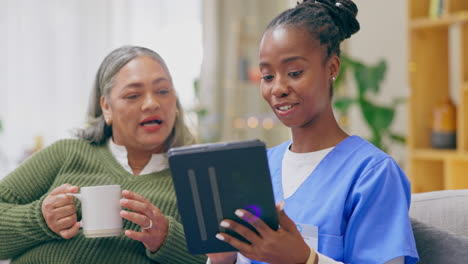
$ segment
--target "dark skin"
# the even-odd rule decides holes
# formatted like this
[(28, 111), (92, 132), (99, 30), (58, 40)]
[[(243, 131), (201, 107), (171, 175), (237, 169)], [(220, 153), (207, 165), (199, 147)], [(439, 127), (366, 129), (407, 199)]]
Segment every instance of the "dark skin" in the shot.
[[(297, 153), (304, 153), (317, 151), (335, 146), (348, 136), (339, 126), (333, 114), (332, 107), (330, 89), (334, 77), (338, 75), (340, 67), (340, 60), (338, 56), (334, 55), (327, 57), (326, 47), (310, 34), (307, 30), (293, 26), (278, 26), (265, 32), (260, 45), (260, 70), (262, 74), (261, 88), (262, 96), (282, 123), (291, 128), (293, 143), (290, 150)], [(293, 221), (277, 205), (280, 228), (276, 231), (272, 230), (262, 220), (255, 217), (245, 210), (239, 209), (244, 215), (244, 219), (254, 226), (259, 233), (258, 235), (244, 226), (230, 220), (223, 220), (221, 224), (245, 237), (251, 244), (245, 243), (225, 233), (220, 233), (217, 237), (238, 249), (241, 254), (251, 259), (271, 263), (306, 263), (310, 255), (311, 250), (303, 239)], [(216, 254), (207, 254), (214, 263), (233, 263), (236, 257), (234, 253), (220, 253)], [(314, 263), (318, 263), (317, 254)]]
[[(326, 46), (322, 45), (305, 30), (290, 26), (275, 28), (265, 33), (260, 46), (260, 68), (263, 78), (261, 85), (262, 96), (271, 107), (273, 111), (283, 124), (291, 128), (293, 140), (292, 151), (299, 153), (312, 152), (335, 146), (348, 136), (339, 126), (333, 114), (330, 90), (332, 79), (338, 75), (341, 60), (335, 55), (326, 58)], [(293, 106), (287, 111), (283, 111), (277, 106)]]
[[(279, 203), (277, 206), (277, 211), (279, 218), (280, 228), (276, 231), (270, 228), (267, 224), (257, 217), (245, 210), (239, 209), (236, 214), (240, 212), (243, 216), (237, 215), (242, 219), (250, 223), (259, 233), (258, 235), (243, 225), (231, 220), (223, 220), (222, 225), (227, 228), (234, 230), (251, 242), (251, 245), (247, 244), (224, 233), (221, 234), (226, 242), (238, 249), (245, 256), (249, 258), (273, 264), (288, 263), (305, 263), (310, 255), (310, 249), (304, 241), (295, 224), (286, 214)], [(233, 263), (235, 259), (235, 253), (223, 253), (219, 254), (212, 254), (217, 256), (213, 256), (209, 255), (210, 259), (215, 263)], [(226, 259), (219, 260), (219, 256)], [(316, 258), (314, 263), (318, 263)], [(292, 255), (291, 252), (297, 252)]]

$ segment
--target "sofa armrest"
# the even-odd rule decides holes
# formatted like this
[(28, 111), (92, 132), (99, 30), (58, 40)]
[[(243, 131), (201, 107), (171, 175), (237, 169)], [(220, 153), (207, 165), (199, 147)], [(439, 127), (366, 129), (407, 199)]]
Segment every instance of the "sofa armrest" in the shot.
[(435, 227), (455, 233), (455, 234), (468, 236), (468, 189), (466, 190), (447, 190), (413, 194), (410, 211), (410, 217), (419, 221)]

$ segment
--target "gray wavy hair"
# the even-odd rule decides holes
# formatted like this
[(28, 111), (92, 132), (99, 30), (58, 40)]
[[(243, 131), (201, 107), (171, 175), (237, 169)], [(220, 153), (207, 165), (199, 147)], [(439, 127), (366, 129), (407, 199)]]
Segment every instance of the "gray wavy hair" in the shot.
[[(146, 56), (151, 58), (158, 62), (167, 72), (172, 84), (172, 78), (166, 64), (160, 55), (153, 51), (144, 47), (132, 46), (124, 46), (114, 50), (105, 57), (98, 70), (95, 79), (88, 107), (87, 128), (77, 130), (77, 137), (86, 140), (92, 144), (99, 145), (104, 144), (112, 135), (112, 125), (107, 125), (104, 118), (100, 103), (101, 96), (109, 98), (110, 92), (114, 84), (115, 75), (129, 62), (134, 59), (141, 56)], [(177, 95), (176, 103), (176, 107), (178, 111), (173, 129), (171, 133), (165, 142), (164, 151), (167, 151), (169, 148), (187, 145), (195, 143), (195, 139), (185, 123), (184, 112)]]

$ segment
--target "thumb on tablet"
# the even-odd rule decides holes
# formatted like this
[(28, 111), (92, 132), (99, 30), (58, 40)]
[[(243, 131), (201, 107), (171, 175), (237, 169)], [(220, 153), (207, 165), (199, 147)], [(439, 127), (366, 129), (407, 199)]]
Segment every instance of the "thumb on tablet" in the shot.
[(276, 205), (276, 207), (279, 219), (279, 225), (284, 229), (287, 231), (290, 231), (297, 230), (296, 224), (288, 217), (284, 210), (284, 201), (282, 201)]

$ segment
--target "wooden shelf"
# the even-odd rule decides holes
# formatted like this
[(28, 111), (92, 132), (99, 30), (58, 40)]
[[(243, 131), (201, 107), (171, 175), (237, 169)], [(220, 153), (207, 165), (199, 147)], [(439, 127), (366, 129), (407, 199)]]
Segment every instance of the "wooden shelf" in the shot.
[(428, 149), (419, 149), (415, 150), (411, 150), (410, 153), (411, 158), (421, 160), (438, 160), (442, 161), (448, 156), (453, 156), (457, 155), (457, 151), (455, 150), (448, 150)]
[(427, 29), (441, 27), (447, 27), (453, 24), (460, 23), (464, 23), (468, 22), (468, 12), (461, 12), (454, 14), (450, 15), (446, 15), (439, 18), (421, 18), (413, 19), (410, 23), (410, 28), (413, 29)]
[[(444, 0), (445, 6), (444, 15), (439, 18), (429, 18), (430, 6), (430, 0), (407, 0), (409, 9), (408, 16), (409, 61), (408, 65), (409, 83), (411, 91), (408, 103), (408, 122), (409, 126), (407, 139), (409, 151), (408, 170), (413, 192), (423, 192), (439, 190), (468, 188), (468, 133), (468, 0)], [(456, 127), (457, 139), (457, 148), (452, 150), (436, 149), (431, 148), (432, 126), (434, 110), (444, 100), (451, 97), (457, 104), (457, 123)]]

